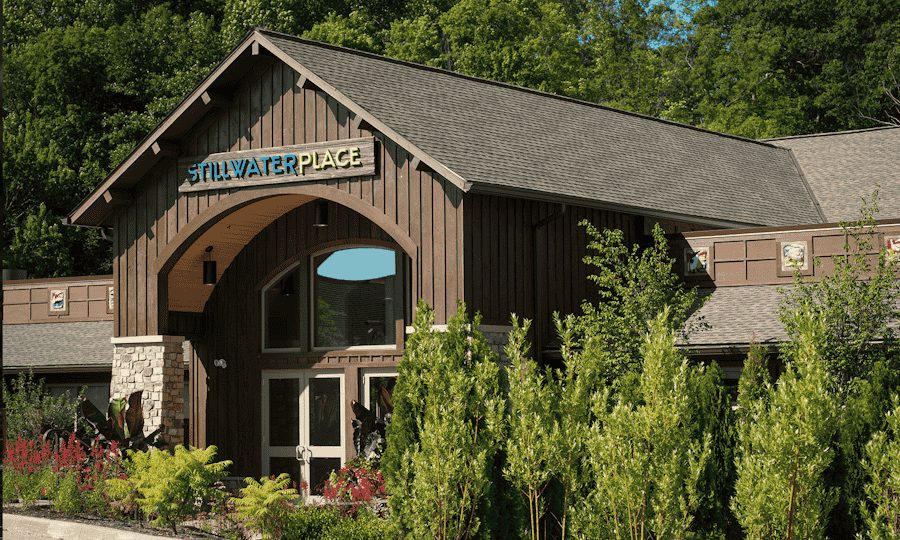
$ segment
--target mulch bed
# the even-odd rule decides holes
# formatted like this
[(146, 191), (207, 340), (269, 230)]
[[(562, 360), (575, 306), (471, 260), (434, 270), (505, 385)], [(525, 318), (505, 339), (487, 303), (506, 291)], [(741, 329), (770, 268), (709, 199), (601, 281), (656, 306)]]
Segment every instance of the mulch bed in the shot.
[(144, 522), (143, 524), (133, 520), (105, 518), (90, 514), (74, 514), (57, 511), (45, 501), (38, 501), (37, 504), (25, 507), (16, 503), (4, 503), (2, 508), (3, 514), (14, 514), (32, 517), (74, 522), (162, 537), (192, 540), (203, 540), (218, 539), (222, 537), (204, 531), (194, 526), (186, 524), (179, 525), (177, 535), (169, 528), (159, 528)]

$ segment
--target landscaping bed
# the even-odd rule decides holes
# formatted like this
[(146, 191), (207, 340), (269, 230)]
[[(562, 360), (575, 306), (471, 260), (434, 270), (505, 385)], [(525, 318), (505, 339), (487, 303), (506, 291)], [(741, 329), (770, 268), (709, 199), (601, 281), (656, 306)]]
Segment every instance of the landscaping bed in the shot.
[[(162, 537), (196, 540), (223, 538), (213, 533), (202, 530), (203, 522), (197, 520), (193, 521), (187, 521), (179, 525), (177, 534), (169, 528), (156, 527), (146, 522), (139, 522), (135, 520), (102, 517), (88, 513), (68, 513), (60, 511), (54, 508), (49, 501), (42, 500), (30, 505), (24, 505), (18, 502), (4, 503), (2, 508), (3, 514), (13, 514), (37, 518), (73, 522)], [(212, 527), (212, 523), (207, 523), (207, 527)]]

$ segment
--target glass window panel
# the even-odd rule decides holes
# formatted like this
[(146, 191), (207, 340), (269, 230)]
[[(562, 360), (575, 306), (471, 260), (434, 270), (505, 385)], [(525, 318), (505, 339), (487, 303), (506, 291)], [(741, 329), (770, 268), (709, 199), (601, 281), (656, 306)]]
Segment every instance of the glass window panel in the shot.
[(340, 405), (340, 378), (312, 378), (309, 382), (310, 399), (309, 406), (309, 427), (310, 445), (315, 446), (340, 446), (341, 442)]
[(396, 343), (395, 312), (395, 300), (400, 292), (395, 251), (377, 248), (353, 248), (322, 254), (314, 258), (314, 305), (315, 347), (340, 347), (370, 345), (388, 345)]
[(291, 477), (292, 483), (289, 488), (297, 489), (298, 494), (302, 494), (301, 487), (302, 483), (301, 462), (294, 457), (270, 457), (270, 474), (276, 477), (282, 473), (289, 473)]
[(269, 384), (269, 413), (270, 423), (269, 428), (270, 446), (299, 446), (299, 410), (300, 380), (295, 378), (286, 379), (270, 379)]
[(109, 385), (97, 384), (92, 384), (88, 385), (48, 385), (47, 389), (52, 397), (66, 396), (66, 399), (70, 401), (77, 401), (80, 391), (84, 389), (84, 396), (101, 411), (106, 411), (110, 400)]
[(107, 408), (110, 400), (110, 389), (108, 385), (103, 385), (93, 386), (87, 386), (84, 396), (99, 409), (103, 411)]
[(304, 326), (303, 308), (304, 304), (303, 299), (306, 293), (306, 289), (303, 269), (306, 265), (300, 264), (292, 271), (287, 274), (266, 290), (265, 294), (266, 318), (266, 348), (274, 349), (281, 348), (304, 348)]
[(368, 402), (368, 408), (374, 414), (376, 418), (381, 419), (387, 412), (382, 396), (382, 388), (386, 391), (388, 395), (392, 395), (397, 376), (392, 376), (374, 377), (369, 377)]
[(310, 461), (310, 494), (315, 495), (324, 495), (324, 489), (332, 471), (341, 469), (341, 458), (317, 458), (313, 457)]

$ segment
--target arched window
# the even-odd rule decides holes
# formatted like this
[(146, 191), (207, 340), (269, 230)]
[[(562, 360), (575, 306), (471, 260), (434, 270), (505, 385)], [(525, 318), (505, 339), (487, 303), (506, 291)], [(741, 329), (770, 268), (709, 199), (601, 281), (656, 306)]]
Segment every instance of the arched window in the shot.
[(406, 257), (404, 253), (380, 247), (356, 246), (322, 252), (311, 257), (302, 259), (295, 265), (281, 274), (263, 289), (263, 347), (264, 351), (283, 350), (324, 350), (358, 348), (379, 348), (396, 346), (398, 328), (403, 328), (406, 275)]

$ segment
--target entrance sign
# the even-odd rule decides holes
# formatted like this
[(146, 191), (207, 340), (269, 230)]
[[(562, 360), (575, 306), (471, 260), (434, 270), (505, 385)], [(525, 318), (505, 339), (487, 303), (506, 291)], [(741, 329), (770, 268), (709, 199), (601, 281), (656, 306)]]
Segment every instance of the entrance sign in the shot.
[(279, 184), (357, 176), (375, 175), (375, 144), (374, 137), (356, 139), (214, 154), (179, 160), (179, 177), (183, 179), (178, 192), (189, 192)]

